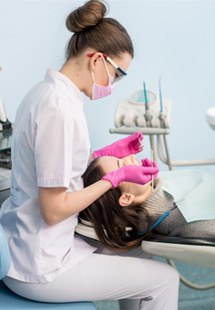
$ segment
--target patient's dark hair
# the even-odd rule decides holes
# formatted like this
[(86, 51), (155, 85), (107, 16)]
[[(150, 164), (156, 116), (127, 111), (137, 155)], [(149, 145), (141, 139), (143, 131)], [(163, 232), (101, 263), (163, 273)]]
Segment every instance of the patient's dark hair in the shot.
[[(101, 243), (107, 247), (112, 249), (127, 250), (139, 246), (142, 238), (138, 237), (138, 232), (147, 230), (149, 225), (149, 219), (147, 211), (140, 205), (134, 205), (126, 207), (120, 206), (118, 201), (121, 195), (121, 192), (119, 187), (108, 191), (88, 207), (80, 213), (80, 217), (89, 221), (93, 224), (96, 233)], [(99, 164), (97, 158), (91, 162), (83, 176), (84, 183), (84, 187), (86, 187), (101, 179), (105, 174)]]

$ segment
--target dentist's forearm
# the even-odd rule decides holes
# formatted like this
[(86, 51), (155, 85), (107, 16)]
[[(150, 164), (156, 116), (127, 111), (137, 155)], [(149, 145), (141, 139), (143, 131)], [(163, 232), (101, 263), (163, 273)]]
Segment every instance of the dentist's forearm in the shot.
[(81, 211), (87, 207), (93, 202), (106, 192), (111, 188), (111, 183), (105, 180), (101, 180), (79, 191), (68, 193), (65, 188), (39, 188), (39, 194), (40, 210), (43, 218), (47, 225), (54, 225)]

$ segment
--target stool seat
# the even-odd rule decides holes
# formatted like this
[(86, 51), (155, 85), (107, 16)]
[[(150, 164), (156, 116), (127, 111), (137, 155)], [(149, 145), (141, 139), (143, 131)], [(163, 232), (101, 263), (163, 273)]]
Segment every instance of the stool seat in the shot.
[(15, 294), (6, 287), (2, 281), (0, 281), (0, 309), (5, 310), (14, 310), (18, 309), (21, 310), (30, 309), (45, 310), (49, 309), (56, 310), (95, 310), (96, 308), (92, 302), (83, 302), (61, 303), (48, 303), (32, 301), (21, 297), (16, 294)]

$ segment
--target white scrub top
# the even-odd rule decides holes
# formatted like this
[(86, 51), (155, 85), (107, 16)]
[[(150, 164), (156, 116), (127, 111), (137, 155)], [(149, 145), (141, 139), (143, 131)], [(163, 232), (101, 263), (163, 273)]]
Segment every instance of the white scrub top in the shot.
[(52, 281), (59, 275), (75, 265), (92, 253), (95, 249), (86, 243), (73, 233), (77, 222), (77, 215), (72, 216), (65, 220), (53, 226), (46, 225), (40, 213), (38, 198), (38, 187), (66, 187), (70, 191), (76, 191), (82, 189), (83, 185), (81, 176), (87, 167), (90, 153), (90, 146), (87, 126), (83, 110), (83, 99), (82, 94), (76, 86), (65, 76), (58, 71), (48, 70), (44, 80), (30, 91), (26, 96), (17, 111), (13, 134), (11, 195), (3, 204), (0, 210), (0, 219), (8, 239), (11, 255), (11, 264), (8, 276), (25, 282), (42, 283)]

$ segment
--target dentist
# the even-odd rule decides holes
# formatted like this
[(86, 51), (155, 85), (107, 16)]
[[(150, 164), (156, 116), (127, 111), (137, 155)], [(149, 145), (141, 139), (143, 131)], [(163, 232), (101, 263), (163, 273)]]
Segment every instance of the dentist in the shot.
[[(11, 193), (0, 209), (0, 219), (6, 233), (11, 253), (11, 265), (8, 275), (3, 281), (13, 292), (30, 299), (46, 302), (67, 302), (91, 300), (95, 301), (107, 299), (120, 300), (120, 309), (150, 309), (154, 310), (167, 309), (177, 309), (178, 290), (179, 278), (177, 272), (169, 266), (156, 261), (144, 259), (141, 249), (130, 253), (105, 255), (75, 234), (75, 229), (79, 212), (83, 210), (112, 187), (110, 180), (104, 179), (83, 189), (82, 175), (86, 169), (90, 158), (90, 145), (86, 121), (83, 111), (83, 93), (94, 101), (110, 94), (117, 81), (126, 75), (126, 71), (133, 56), (133, 46), (130, 38), (124, 27), (114, 19), (105, 17), (108, 9), (102, 0), (90, 0), (70, 13), (66, 21), (66, 26), (73, 34), (68, 44), (66, 61), (59, 71), (49, 69), (43, 81), (30, 90), (23, 100), (17, 111), (13, 132)], [(91, 157), (110, 156), (123, 157), (141, 151), (142, 133), (137, 133), (94, 152)], [(126, 181), (144, 184), (151, 181), (152, 176), (158, 173), (157, 167), (132, 166), (117, 170), (111, 181), (116, 185)]]

